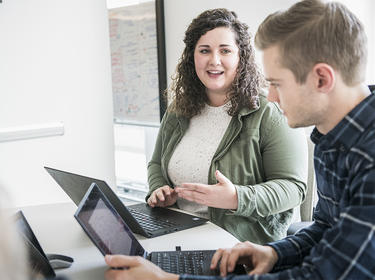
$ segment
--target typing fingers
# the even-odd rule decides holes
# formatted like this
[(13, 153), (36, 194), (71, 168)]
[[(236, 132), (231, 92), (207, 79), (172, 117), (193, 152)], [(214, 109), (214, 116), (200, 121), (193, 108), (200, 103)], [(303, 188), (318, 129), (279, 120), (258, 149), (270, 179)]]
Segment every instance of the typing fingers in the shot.
[(215, 269), (217, 266), (221, 258), (224, 251), (224, 249), (218, 249), (214, 254), (211, 261), (210, 269)]
[(226, 264), (227, 269), (227, 273), (228, 271), (229, 273), (234, 271), (235, 267), (239, 260), (239, 252), (234, 250), (228, 257), (227, 262), (227, 266)]
[(220, 275), (223, 277), (227, 275), (227, 261), (228, 263), (229, 252), (226, 250), (225, 250), (222, 256), (220, 266)]
[(221, 276), (226, 276), (228, 272), (232, 272), (233, 271), (236, 264), (236, 262), (238, 258), (238, 254), (235, 254), (232, 249), (218, 249), (213, 256), (211, 262), (210, 269), (214, 269), (219, 266)]
[(164, 193), (165, 196), (168, 196), (172, 194), (170, 193), (174, 191), (173, 190), (170, 186), (166, 185), (165, 185), (160, 188), (159, 189), (160, 191)]
[(148, 204), (152, 207), (155, 207), (157, 203), (156, 195), (155, 190), (150, 196), (148, 200)]
[(164, 193), (162, 189), (160, 189), (156, 191), (156, 196), (159, 201), (163, 201), (165, 200)]
[(147, 202), (152, 207), (158, 206), (162, 206), (166, 199), (166, 196), (170, 196), (171, 194), (171, 190), (169, 186), (165, 185), (165, 186), (159, 188), (154, 191), (153, 192), (150, 196)]

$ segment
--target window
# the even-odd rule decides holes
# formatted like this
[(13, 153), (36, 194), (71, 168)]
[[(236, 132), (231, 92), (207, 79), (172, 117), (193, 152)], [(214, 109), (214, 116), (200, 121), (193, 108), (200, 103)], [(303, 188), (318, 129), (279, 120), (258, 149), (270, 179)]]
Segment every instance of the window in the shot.
[(150, 127), (133, 125), (119, 124), (115, 124), (114, 127), (115, 151), (115, 171), (119, 195), (128, 199), (139, 201), (144, 201), (145, 196), (148, 191), (147, 178), (147, 163), (151, 158), (157, 135), (158, 127)]
[(163, 114), (166, 106), (161, 96), (166, 88), (166, 71), (165, 61), (163, 0), (107, 0), (107, 7), (109, 11), (109, 28), (111, 48), (112, 78), (114, 105), (115, 168), (119, 196), (138, 201), (143, 201), (148, 190), (147, 179), (147, 163), (151, 158), (158, 130), (160, 118)]

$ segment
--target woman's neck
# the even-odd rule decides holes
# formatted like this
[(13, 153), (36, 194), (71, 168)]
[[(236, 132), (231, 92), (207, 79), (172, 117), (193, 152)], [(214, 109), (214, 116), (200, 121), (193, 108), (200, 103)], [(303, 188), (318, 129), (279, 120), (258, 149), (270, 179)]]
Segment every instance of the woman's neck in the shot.
[(211, 94), (207, 93), (208, 101), (208, 105), (215, 107), (218, 107), (223, 105), (227, 103), (228, 101), (227, 95), (225, 94)]

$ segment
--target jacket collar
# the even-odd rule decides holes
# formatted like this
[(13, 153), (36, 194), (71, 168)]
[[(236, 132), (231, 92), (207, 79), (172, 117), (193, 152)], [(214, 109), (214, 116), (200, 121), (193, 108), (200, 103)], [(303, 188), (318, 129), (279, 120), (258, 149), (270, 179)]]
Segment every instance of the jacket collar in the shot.
[[(258, 102), (258, 107), (252, 109), (245, 107), (240, 109), (237, 115), (237, 119), (241, 122), (241, 118), (259, 110), (260, 104), (259, 100)], [(183, 130), (181, 131), (185, 131), (188, 129), (189, 123), (189, 119), (183, 116), (180, 116), (178, 115), (176, 116), (180, 127)]]
[(241, 118), (250, 114), (259, 110), (259, 106), (257, 107), (252, 109), (248, 108), (241, 108), (237, 116), (239, 120), (240, 118), (241, 120)]
[(361, 131), (364, 131), (370, 125), (375, 121), (375, 90), (370, 87), (370, 90), (373, 89), (373, 92), (367, 97), (350, 112), (330, 131), (325, 135), (321, 134), (315, 127), (310, 137), (312, 141), (316, 144), (321, 143), (322, 147), (328, 148), (334, 146), (340, 147), (342, 146), (346, 149), (350, 149), (358, 140), (361, 135)]

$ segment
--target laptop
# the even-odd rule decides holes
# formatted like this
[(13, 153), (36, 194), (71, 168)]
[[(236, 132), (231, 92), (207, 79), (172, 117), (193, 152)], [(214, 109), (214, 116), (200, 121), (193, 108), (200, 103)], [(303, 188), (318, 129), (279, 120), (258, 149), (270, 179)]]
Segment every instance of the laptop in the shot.
[(70, 267), (74, 261), (71, 257), (59, 254), (46, 254), (42, 248), (39, 242), (27, 220), (22, 211), (17, 211), (14, 216), (14, 220), (17, 230), (25, 244), (28, 254), (28, 258), (31, 270), (32, 275), (36, 276), (40, 274), (46, 278), (51, 278), (56, 276), (54, 270), (57, 269)]
[[(219, 269), (211, 270), (210, 265), (212, 257), (215, 252), (214, 250), (188, 251), (165, 251), (148, 253), (137, 240), (129, 228), (124, 220), (112, 205), (105, 195), (95, 183), (92, 183), (90, 187), (80, 203), (74, 216), (85, 232), (103, 255), (110, 254), (118, 254), (134, 256), (141, 256), (149, 260), (160, 267), (164, 270), (171, 273), (181, 274), (185, 273), (199, 275), (219, 275)], [(235, 272), (243, 274), (246, 273), (243, 266), (238, 266)]]
[(29, 266), (31, 270), (31, 274), (34, 276), (41, 275), (46, 278), (52, 278), (56, 276), (55, 272), (50, 263), (40, 244), (32, 230), (24, 215), (22, 211), (18, 211), (14, 217), (17, 230), (21, 237), (24, 242), (26, 249), (27, 249)]
[(78, 205), (93, 182), (99, 187), (119, 214), (122, 217), (133, 232), (149, 238), (158, 236), (190, 228), (201, 225), (207, 222), (209, 220), (203, 218), (165, 208), (159, 207), (152, 208), (145, 203), (140, 203), (126, 207), (124, 204), (108, 185), (105, 181), (59, 170), (48, 167), (44, 167), (46, 170), (54, 179), (73, 201), (77, 205)]

